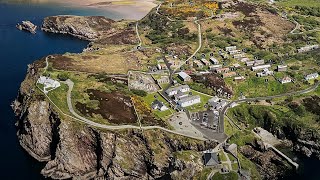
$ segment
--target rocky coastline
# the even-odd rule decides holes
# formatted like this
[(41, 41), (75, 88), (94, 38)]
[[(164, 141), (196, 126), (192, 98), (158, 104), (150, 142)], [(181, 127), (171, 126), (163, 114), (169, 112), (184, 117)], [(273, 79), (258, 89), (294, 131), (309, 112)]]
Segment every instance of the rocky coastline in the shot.
[(33, 22), (27, 21), (22, 21), (21, 25), (19, 22), (16, 26), (18, 28), (16, 29), (28, 31), (29, 32), (33, 34), (36, 34), (37, 26), (32, 23)]

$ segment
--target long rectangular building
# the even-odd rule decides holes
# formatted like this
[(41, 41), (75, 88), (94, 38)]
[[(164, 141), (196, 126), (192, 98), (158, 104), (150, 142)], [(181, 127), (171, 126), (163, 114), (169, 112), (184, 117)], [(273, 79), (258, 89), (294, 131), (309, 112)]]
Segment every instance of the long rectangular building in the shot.
[(188, 92), (190, 91), (190, 87), (187, 85), (180, 85), (182, 86), (178, 86), (176, 87), (170, 88), (165, 91), (168, 96), (172, 96), (179, 93), (183, 93)]
[(192, 105), (197, 104), (201, 102), (200, 96), (198, 95), (194, 95), (196, 96), (189, 96), (181, 98), (177, 103), (179, 106), (183, 107), (187, 107)]
[(254, 71), (255, 71), (263, 69), (267, 69), (271, 67), (271, 65), (269, 64), (265, 64), (263, 65), (255, 66), (251, 68), (253, 72)]

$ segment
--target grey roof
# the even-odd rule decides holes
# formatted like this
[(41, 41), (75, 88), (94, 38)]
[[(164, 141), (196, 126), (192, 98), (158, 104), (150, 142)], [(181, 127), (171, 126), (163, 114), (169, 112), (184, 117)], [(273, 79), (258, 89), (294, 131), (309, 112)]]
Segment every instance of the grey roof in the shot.
[(153, 101), (151, 108), (152, 107), (154, 109), (160, 108), (159, 109), (163, 106), (165, 106), (163, 103), (158, 100), (157, 100)]
[(189, 76), (189, 75), (184, 72), (179, 72), (178, 74), (181, 78), (185, 79), (191, 76)]
[(187, 85), (182, 85), (180, 86), (179, 86), (167, 89), (166, 92), (167, 93), (174, 91), (179, 91), (183, 89), (189, 88), (189, 86)]
[(218, 157), (216, 153), (204, 153), (203, 157), (204, 161), (204, 165), (207, 166), (214, 166), (220, 164), (219, 159), (218, 161)]
[(194, 95), (196, 96), (189, 96), (181, 98), (178, 102), (179, 104), (190, 101), (197, 99), (201, 98), (200, 97), (199, 95)]

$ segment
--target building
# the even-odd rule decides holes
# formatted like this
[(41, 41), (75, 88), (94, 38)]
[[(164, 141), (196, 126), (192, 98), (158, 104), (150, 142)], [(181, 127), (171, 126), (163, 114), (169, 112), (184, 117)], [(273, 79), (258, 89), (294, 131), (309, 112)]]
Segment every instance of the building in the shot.
[(241, 50), (232, 50), (228, 52), (230, 53), (228, 54), (233, 55), (241, 53)]
[(235, 46), (228, 46), (230, 47), (226, 47), (225, 50), (225, 51), (229, 51), (227, 52), (235, 50), (238, 48)]
[(152, 106), (151, 104), (152, 109), (161, 111), (165, 111), (168, 110), (168, 107), (165, 106), (164, 103), (159, 101), (160, 100), (155, 100), (152, 104)]
[(320, 76), (319, 75), (318, 73), (312, 73), (314, 74), (310, 74), (305, 76), (305, 80), (310, 81), (308, 80), (316, 79)]
[(254, 66), (262, 65), (266, 63), (265, 62), (264, 60), (255, 60), (254, 62)]
[(264, 69), (263, 71), (256, 74), (258, 77), (262, 77), (266, 76), (273, 75), (273, 71), (271, 71), (268, 69)]
[(221, 57), (224, 59), (228, 59), (229, 58), (228, 54), (224, 53), (225, 54), (221, 54)]
[(216, 58), (212, 57), (210, 57), (209, 61), (214, 65), (220, 64), (219, 63), (219, 62)]
[(246, 62), (250, 60), (249, 58), (245, 57), (240, 60), (242, 62)]
[(292, 79), (289, 77), (287, 76), (281, 79), (280, 80), (281, 84), (284, 84), (292, 82)]
[(253, 66), (255, 62), (256, 61), (246, 61), (246, 66)]
[(208, 103), (214, 110), (218, 110), (223, 108), (223, 107), (227, 105), (227, 101), (223, 100), (221, 100), (215, 101), (210, 99), (208, 102)]
[[(45, 85), (44, 86), (43, 91), (46, 93), (48, 93), (48, 91), (55, 89), (61, 86), (60, 82), (52, 79), (48, 77), (43, 76), (39, 76), (41, 77), (37, 80), (37, 83)], [(47, 90), (48, 89), (50, 90)]]
[(287, 65), (278, 65), (277, 68), (278, 73), (279, 72), (283, 72), (287, 71)]
[(189, 96), (181, 98), (180, 99), (177, 103), (179, 106), (183, 107), (187, 107), (192, 105), (197, 104), (201, 102), (200, 96), (198, 95), (194, 95), (196, 96)]
[(237, 75), (236, 72), (227, 72), (229, 73), (225, 73), (221, 76), (224, 78), (232, 77)]
[(245, 53), (241, 53), (239, 54), (235, 54), (234, 53), (233, 58), (238, 59), (244, 58), (246, 55)]
[(185, 82), (191, 81), (191, 77), (187, 74), (184, 72), (179, 72), (178, 75), (179, 79), (180, 79)]
[(165, 84), (170, 82), (169, 79), (169, 77), (167, 76), (161, 76), (160, 78), (156, 80), (158, 84)]
[(199, 68), (203, 68), (203, 64), (199, 61), (197, 60), (193, 62), (193, 67)]
[(228, 68), (219, 68), (215, 70), (217, 73), (226, 73), (230, 71), (230, 68), (226, 67)]
[(203, 58), (200, 60), (205, 66), (209, 66), (210, 65), (209, 61)]
[(251, 68), (253, 72), (254, 71), (258, 71), (258, 70), (270, 68), (272, 66), (269, 64), (263, 64), (265, 65), (254, 66)]
[(223, 67), (221, 66), (223, 65), (211, 65), (210, 67), (209, 65), (209, 70), (215, 70)]
[(173, 95), (174, 100), (176, 101), (180, 100), (180, 99), (188, 96), (188, 93), (180, 93)]
[(217, 153), (209, 152), (205, 152), (203, 155), (203, 164), (208, 167), (217, 167), (220, 163), (219, 159), (217, 155)]
[(182, 86), (178, 86), (176, 87), (170, 88), (165, 91), (168, 96), (172, 96), (179, 93), (183, 93), (188, 92), (190, 91), (190, 87), (187, 85), (180, 85)]
[(299, 54), (300, 53), (311, 51), (319, 48), (319, 45), (310, 45), (302, 47), (297, 50)]
[(233, 78), (235, 79), (233, 80), (237, 81), (241, 81), (247, 79), (243, 76), (238, 76)]

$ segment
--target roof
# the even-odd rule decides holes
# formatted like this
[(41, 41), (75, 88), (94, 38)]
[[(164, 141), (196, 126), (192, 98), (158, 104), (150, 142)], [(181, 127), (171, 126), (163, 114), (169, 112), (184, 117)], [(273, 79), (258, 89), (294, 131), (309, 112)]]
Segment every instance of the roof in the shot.
[(178, 74), (181, 78), (185, 79), (191, 76), (189, 76), (189, 75), (184, 72), (179, 72)]
[(214, 166), (220, 164), (218, 157), (216, 153), (204, 153), (203, 157), (204, 161), (204, 165), (209, 166)]
[(198, 95), (194, 95), (196, 96), (189, 96), (181, 98), (178, 102), (179, 104), (190, 101), (198, 99), (200, 99), (200, 96)]
[(158, 100), (154, 100), (156, 101), (153, 101), (152, 106), (153, 109), (156, 109), (158, 107), (160, 110), (161, 108), (161, 107), (165, 106), (163, 103)]
[(178, 91), (184, 89), (189, 89), (189, 86), (187, 85), (180, 85), (182, 86), (172, 87), (174, 88), (170, 88), (165, 92), (169, 93), (167, 92)]

